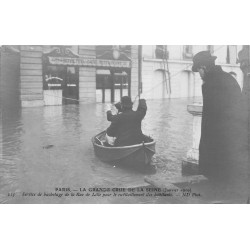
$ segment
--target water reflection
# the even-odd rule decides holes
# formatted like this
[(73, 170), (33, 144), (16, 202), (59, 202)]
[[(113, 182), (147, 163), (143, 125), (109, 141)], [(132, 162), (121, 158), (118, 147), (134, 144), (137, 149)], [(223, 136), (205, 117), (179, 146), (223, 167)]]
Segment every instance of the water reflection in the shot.
[(190, 100), (186, 99), (171, 99), (173, 100), (153, 101), (151, 108), (149, 105), (149, 110), (148, 114), (145, 119), (144, 127), (144, 131), (152, 136), (157, 142), (157, 154), (155, 158), (156, 165), (164, 172), (166, 172), (170, 175), (174, 176), (180, 174), (180, 170), (181, 162), (187, 151), (191, 147), (192, 139), (192, 119), (191, 115), (187, 113), (186, 108), (187, 103), (190, 103)]
[[(68, 187), (72, 188), (100, 186), (105, 187), (125, 187), (145, 185), (143, 173), (123, 168), (117, 168), (102, 162), (95, 156), (91, 142), (91, 137), (108, 127), (109, 123), (106, 119), (105, 108), (103, 104), (83, 104), (78, 106), (74, 105), (19, 109), (15, 112), (7, 112), (3, 118), (2, 128), (3, 134), (3, 163), (0, 168), (0, 202), (29, 203), (85, 203), (82, 197), (78, 198), (64, 197), (57, 199), (46, 197), (39, 198), (35, 197), (25, 197), (19, 196), (15, 199), (8, 198), (7, 193), (11, 191), (24, 192), (38, 192), (42, 191), (53, 192), (56, 187)], [(182, 99), (148, 101), (148, 112), (143, 122), (143, 132), (153, 137), (157, 141), (156, 148), (157, 153), (153, 160), (158, 170), (171, 176), (180, 175), (181, 161), (192, 144), (192, 116), (186, 112), (186, 105), (192, 100)], [(92, 202), (100, 203), (108, 201), (104, 199), (93, 199)]]
[(1, 112), (2, 110), (1, 116), (2, 114), (1, 125), (1, 146), (2, 150), (0, 160), (1, 164), (0, 171), (0, 190), (4, 190), (0, 194), (0, 202), (6, 202), (7, 199), (3, 192), (7, 193), (8, 191), (12, 192), (16, 190), (18, 185), (18, 168), (16, 168), (16, 163), (17, 165), (21, 158), (20, 152), (21, 144), (21, 136), (23, 132), (23, 125), (21, 119), (21, 114), (20, 109), (13, 107), (9, 107), (8, 111), (2, 107)]

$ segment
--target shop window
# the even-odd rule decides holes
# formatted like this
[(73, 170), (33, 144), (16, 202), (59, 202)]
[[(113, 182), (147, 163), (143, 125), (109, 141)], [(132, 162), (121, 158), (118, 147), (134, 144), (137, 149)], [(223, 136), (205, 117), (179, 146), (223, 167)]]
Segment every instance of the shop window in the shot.
[(156, 45), (155, 54), (156, 59), (167, 59), (169, 58), (169, 54), (167, 48), (167, 46), (165, 45)]
[(186, 59), (192, 59), (193, 57), (193, 46), (191, 45), (184, 45), (184, 49), (183, 58)]
[(96, 80), (96, 89), (110, 89), (112, 88), (112, 84), (110, 70), (102, 70), (98, 69), (97, 71)]
[(43, 70), (44, 77), (43, 84), (43, 89), (45, 90), (49, 90), (62, 89), (64, 81), (65, 76), (65, 72), (64, 66), (58, 66), (48, 65), (44, 65)]

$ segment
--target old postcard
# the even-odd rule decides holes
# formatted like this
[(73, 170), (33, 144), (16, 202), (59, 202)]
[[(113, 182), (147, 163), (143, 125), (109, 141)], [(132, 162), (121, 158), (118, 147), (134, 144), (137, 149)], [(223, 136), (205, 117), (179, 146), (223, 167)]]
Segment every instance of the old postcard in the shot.
[(138, 204), (243, 203), (248, 203), (248, 121), (247, 102), (249, 46), (233, 45), (64, 45), (1, 45), (1, 87), (0, 174), (0, 203), (18, 204), (22, 203), (77, 204), (93, 203), (98, 204)]

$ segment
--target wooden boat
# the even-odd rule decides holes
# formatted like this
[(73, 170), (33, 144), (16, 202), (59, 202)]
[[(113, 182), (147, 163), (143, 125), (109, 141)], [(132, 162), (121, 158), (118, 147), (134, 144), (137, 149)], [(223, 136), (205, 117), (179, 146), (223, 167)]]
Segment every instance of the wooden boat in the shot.
[(145, 166), (150, 164), (152, 156), (155, 154), (155, 142), (152, 138), (148, 137), (145, 138), (151, 138), (146, 142), (142, 142), (144, 143), (128, 146), (116, 147), (108, 146), (104, 146), (106, 131), (103, 131), (97, 135), (92, 138), (92, 142), (94, 147), (95, 153), (102, 161), (107, 162), (114, 163), (118, 163), (122, 165), (141, 166)]

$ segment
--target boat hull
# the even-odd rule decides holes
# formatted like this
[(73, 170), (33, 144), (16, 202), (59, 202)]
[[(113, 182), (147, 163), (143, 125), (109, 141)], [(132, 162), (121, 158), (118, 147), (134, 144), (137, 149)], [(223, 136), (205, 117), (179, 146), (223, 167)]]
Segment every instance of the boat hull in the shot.
[(105, 131), (97, 135), (92, 138), (92, 141), (95, 153), (98, 158), (103, 161), (106, 162), (118, 163), (124, 165), (128, 165), (132, 166), (135, 165), (140, 166), (149, 165), (151, 162), (152, 157), (155, 153), (155, 141), (144, 143), (129, 146), (117, 147), (108, 147), (100, 144), (100, 142), (104, 140), (106, 131), (105, 133)]

